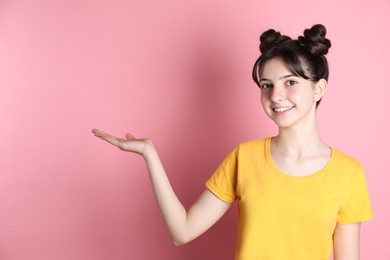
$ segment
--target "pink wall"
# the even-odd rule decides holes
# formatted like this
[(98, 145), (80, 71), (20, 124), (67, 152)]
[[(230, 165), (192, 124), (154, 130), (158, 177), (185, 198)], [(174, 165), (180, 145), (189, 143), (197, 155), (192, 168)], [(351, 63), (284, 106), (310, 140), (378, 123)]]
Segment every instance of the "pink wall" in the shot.
[(99, 128), (118, 135), (131, 131), (136, 135), (150, 137), (158, 147), (175, 189), (185, 205), (189, 205), (204, 188), (204, 182), (233, 147), (244, 140), (261, 138), (275, 133), (275, 129), (261, 110), (257, 88), (251, 81), (251, 68), (258, 54), (258, 37), (261, 32), (271, 27), (295, 36), (314, 23), (325, 23), (333, 44), (329, 56), (331, 72), (329, 90), (319, 109), (320, 127), (325, 141), (360, 160), (365, 167), (376, 220), (362, 225), (362, 259), (390, 260), (390, 178), (387, 169), (390, 152), (388, 98), (390, 94), (389, 81), (390, 4), (388, 0), (360, 1), (323, 1), (320, 5), (308, 0), (298, 1), (234, 1), (101, 1), (1, 0), (0, 5), (0, 89), (0, 260), (179, 259), (233, 259), (236, 231), (236, 213), (234, 208), (209, 232), (189, 245), (178, 247), (171, 245), (153, 198), (143, 161), (137, 156), (123, 153), (94, 138), (89, 129)]

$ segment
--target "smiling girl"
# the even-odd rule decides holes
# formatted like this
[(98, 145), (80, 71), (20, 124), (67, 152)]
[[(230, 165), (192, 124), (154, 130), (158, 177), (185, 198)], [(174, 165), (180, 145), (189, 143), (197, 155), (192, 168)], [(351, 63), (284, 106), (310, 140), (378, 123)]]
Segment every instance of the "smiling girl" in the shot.
[(360, 223), (372, 218), (370, 204), (363, 169), (357, 161), (324, 143), (319, 136), (316, 120), (316, 109), (326, 91), (328, 76), (328, 65), (325, 55), (332, 44), (326, 37), (326, 28), (322, 25), (316, 25), (304, 31), (304, 36), (293, 39), (271, 29), (262, 34), (260, 48), (262, 54), (256, 62), (253, 69), (253, 78), (261, 92), (261, 103), (265, 112), (277, 125), (279, 130), (276, 136), (240, 144), (230, 153), (206, 183), (206, 189), (194, 204), (187, 211), (182, 205), (172, 189), (156, 150), (149, 139), (138, 139), (127, 133), (125, 138), (117, 138), (96, 129), (92, 130), (95, 135), (123, 150), (140, 154), (145, 159), (155, 196), (162, 215), (174, 244), (179, 245), (189, 242), (203, 233), (221, 218), (230, 207), (234, 201), (238, 200), (239, 214), (239, 232), (235, 259), (240, 260), (300, 260), (329, 259), (333, 252), (334, 260), (358, 260), (359, 256)]

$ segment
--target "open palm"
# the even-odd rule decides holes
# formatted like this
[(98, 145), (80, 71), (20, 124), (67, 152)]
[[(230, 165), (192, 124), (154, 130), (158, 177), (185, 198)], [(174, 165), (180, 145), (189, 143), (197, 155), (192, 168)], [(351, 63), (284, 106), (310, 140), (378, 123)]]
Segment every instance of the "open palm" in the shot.
[(132, 134), (128, 133), (125, 136), (125, 138), (119, 138), (106, 133), (97, 129), (93, 129), (92, 131), (95, 136), (100, 138), (115, 146), (124, 151), (132, 152), (137, 153), (143, 155), (147, 147), (151, 147), (152, 145), (151, 141), (149, 139), (145, 138), (138, 139), (133, 136)]

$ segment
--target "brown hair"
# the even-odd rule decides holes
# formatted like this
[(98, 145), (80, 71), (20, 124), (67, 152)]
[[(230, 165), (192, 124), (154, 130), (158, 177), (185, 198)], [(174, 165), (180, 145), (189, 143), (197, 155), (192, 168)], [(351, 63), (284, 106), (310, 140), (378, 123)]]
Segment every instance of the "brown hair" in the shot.
[[(295, 76), (298, 76), (310, 81), (317, 82), (321, 79), (328, 80), (329, 74), (328, 63), (325, 56), (331, 46), (330, 40), (326, 38), (326, 27), (320, 24), (316, 24), (309, 29), (304, 30), (304, 35), (297, 38), (299, 39), (292, 39), (288, 36), (281, 34), (272, 29), (265, 31), (260, 37), (260, 47), (261, 55), (256, 61), (253, 68), (252, 75), (253, 79), (259, 87), (259, 74), (261, 76), (262, 68), (267, 61), (277, 57), (281, 58)], [(318, 106), (320, 101), (316, 102)]]

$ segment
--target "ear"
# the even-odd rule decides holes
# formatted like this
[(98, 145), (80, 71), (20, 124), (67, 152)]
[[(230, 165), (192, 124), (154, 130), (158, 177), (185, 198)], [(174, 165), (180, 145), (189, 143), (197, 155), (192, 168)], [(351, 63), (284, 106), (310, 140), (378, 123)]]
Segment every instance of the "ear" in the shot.
[(327, 86), (327, 81), (325, 79), (321, 79), (315, 84), (314, 89), (314, 95), (315, 93), (314, 100), (315, 102), (319, 101), (325, 94)]

